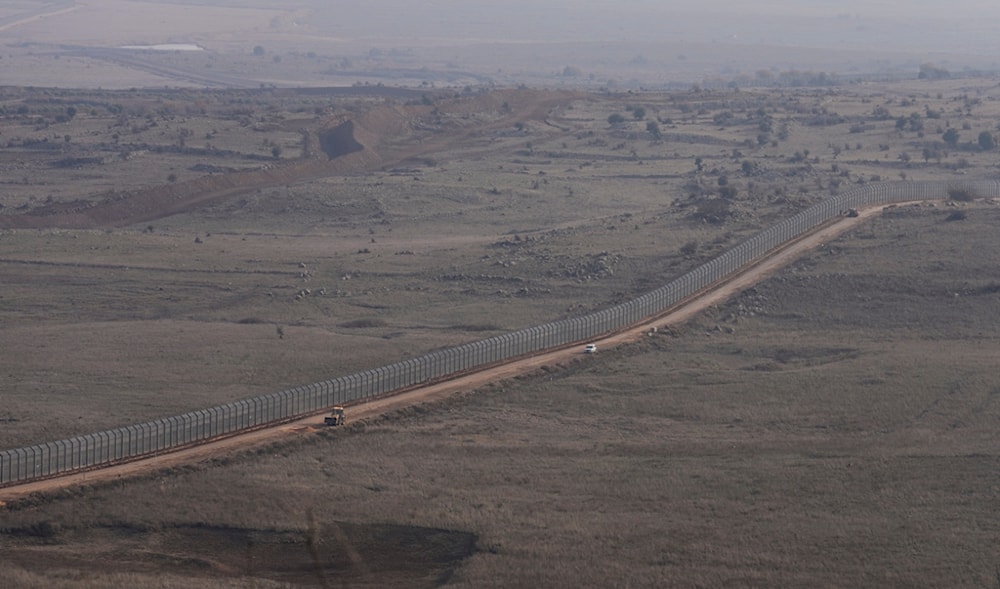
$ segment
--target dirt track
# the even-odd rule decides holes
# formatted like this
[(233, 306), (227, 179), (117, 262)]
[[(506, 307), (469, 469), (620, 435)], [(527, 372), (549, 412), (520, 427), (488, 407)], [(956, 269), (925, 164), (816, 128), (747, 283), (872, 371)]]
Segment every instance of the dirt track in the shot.
[[(199, 463), (225, 455), (235, 450), (285, 439), (293, 435), (304, 435), (323, 427), (321, 416), (313, 416), (289, 423), (227, 438), (206, 444), (111, 467), (0, 489), (0, 504), (32, 494), (50, 492), (75, 485), (112, 480), (149, 473), (183, 464)], [(750, 267), (674, 308), (670, 312), (620, 333), (596, 341), (599, 350), (635, 341), (645, 336), (651, 328), (683, 323), (705, 309), (723, 302), (735, 294), (765, 279), (806, 252), (834, 238), (881, 211), (882, 206), (861, 210), (859, 216), (840, 218), (801, 238), (791, 242)], [(361, 420), (411, 405), (438, 400), (461, 391), (473, 390), (486, 384), (534, 372), (544, 366), (552, 366), (585, 360), (578, 345), (540, 354), (432, 385), (411, 390), (401, 394), (351, 406), (348, 411), (349, 421)]]

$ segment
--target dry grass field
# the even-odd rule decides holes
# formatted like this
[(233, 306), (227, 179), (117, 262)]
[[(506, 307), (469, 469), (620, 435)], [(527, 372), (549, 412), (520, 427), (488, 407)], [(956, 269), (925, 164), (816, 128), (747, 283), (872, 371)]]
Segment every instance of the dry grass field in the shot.
[[(13, 447), (159, 417), (348, 373), (504, 331), (589, 311), (652, 289), (771, 223), (833, 193), (871, 181), (996, 177), (996, 153), (978, 140), (996, 131), (998, 89), (991, 79), (807, 90), (597, 94), (522, 90), (319, 96), (290, 90), (153, 92), (3, 90), (0, 233), (0, 446)], [(893, 209), (700, 319), (644, 342), (364, 423), (176, 471), (14, 503), (0, 517), (0, 552), (11, 587), (418, 586), (991, 586), (997, 584), (996, 367), (998, 293), (996, 247), (997, 204), (981, 202)], [(363, 150), (326, 161), (348, 142), (332, 131), (348, 119)]]
[[(672, 333), (539, 374), (338, 431), (188, 469), (28, 501), (7, 512), (2, 551), (18, 586), (282, 586), (283, 582), (321, 585), (308, 539), (313, 537), (328, 586), (432, 586), (446, 580), (453, 586), (833, 586), (993, 587), (998, 560), (996, 423), (1000, 410), (993, 368), (1000, 329), (996, 315), (996, 262), (969, 253), (990, 243), (1000, 209), (975, 206), (960, 223), (946, 221), (948, 211), (925, 207), (891, 214), (828, 246), (725, 306)], [(83, 560), (119, 562), (113, 573)], [(288, 553), (264, 550), (282, 536)]]

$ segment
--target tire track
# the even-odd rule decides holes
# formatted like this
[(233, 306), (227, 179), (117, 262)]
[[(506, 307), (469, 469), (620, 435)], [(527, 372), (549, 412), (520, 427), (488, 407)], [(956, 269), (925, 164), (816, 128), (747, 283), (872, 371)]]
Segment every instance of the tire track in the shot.
[(0, 21), (0, 31), (4, 31), (9, 29), (43, 19), (47, 17), (56, 16), (72, 12), (84, 7), (77, 5), (72, 1), (51, 3), (56, 6), (66, 6), (64, 8), (53, 10), (46, 10), (47, 6), (27, 16), (12, 16), (10, 22), (4, 22)]

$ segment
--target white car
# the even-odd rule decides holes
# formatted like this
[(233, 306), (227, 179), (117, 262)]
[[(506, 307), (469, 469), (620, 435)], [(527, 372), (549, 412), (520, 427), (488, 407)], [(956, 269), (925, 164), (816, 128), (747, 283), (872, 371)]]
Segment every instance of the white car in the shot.
[(597, 348), (596, 344), (587, 344), (584, 349), (584, 353), (591, 354), (595, 353), (597, 352)]

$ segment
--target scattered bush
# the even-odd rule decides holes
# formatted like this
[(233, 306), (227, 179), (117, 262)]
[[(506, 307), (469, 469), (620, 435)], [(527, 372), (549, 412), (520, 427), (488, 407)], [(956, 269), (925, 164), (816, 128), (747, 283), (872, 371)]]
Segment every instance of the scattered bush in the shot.
[(716, 198), (714, 199), (705, 199), (698, 203), (696, 212), (694, 217), (703, 221), (714, 224), (721, 224), (732, 214), (730, 202), (723, 198)]
[(963, 202), (970, 202), (976, 199), (978, 196), (974, 191), (967, 189), (962, 189), (954, 188), (948, 190), (948, 197), (952, 200)]

